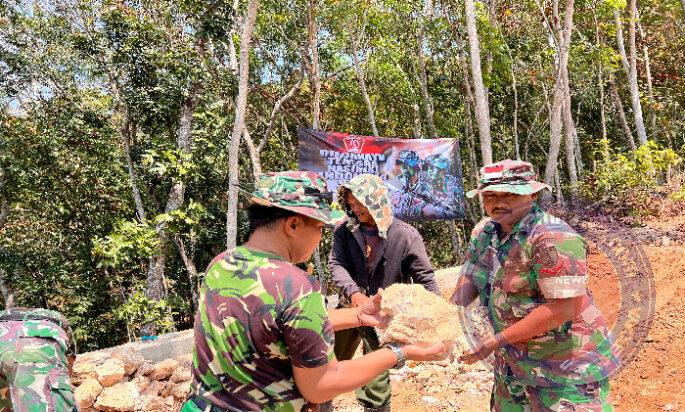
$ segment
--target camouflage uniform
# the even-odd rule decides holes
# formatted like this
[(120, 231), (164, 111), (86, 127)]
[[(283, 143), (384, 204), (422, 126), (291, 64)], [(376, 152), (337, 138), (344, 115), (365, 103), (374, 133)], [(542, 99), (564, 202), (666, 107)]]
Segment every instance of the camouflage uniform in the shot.
[[(400, 217), (404, 219), (415, 219), (421, 217), (423, 208), (431, 202), (432, 192), (429, 184), (424, 175), (420, 173), (421, 163), (419, 156), (416, 152), (408, 150), (403, 150), (400, 154), (397, 162), (402, 165), (404, 181), (404, 185), (401, 191), (395, 192), (392, 197), (392, 203), (396, 213)], [(411, 170), (419, 177), (413, 184), (406, 172)]]
[[(474, 228), (461, 273), (472, 281), (478, 289), (481, 304), (488, 308), (489, 318), (496, 334), (520, 320), (549, 299), (558, 299), (582, 297), (583, 310), (576, 318), (527, 342), (507, 345), (495, 351), (495, 382), (492, 398), (492, 411), (562, 411), (570, 410), (605, 411), (613, 410), (610, 402), (608, 377), (616, 371), (619, 365), (605, 321), (586, 286), (587, 280), (586, 245), (585, 240), (563, 221), (546, 213), (534, 204), (530, 212), (514, 226), (512, 232), (503, 239), (498, 236), (499, 225), (487, 217)], [(504, 161), (482, 172), (491, 174), (476, 192), (487, 191), (487, 184), (499, 185), (506, 191), (513, 190), (520, 194), (533, 193), (547, 186), (535, 181), (530, 164), (523, 162)], [(517, 181), (513, 178), (520, 174), (529, 179)], [(509, 183), (501, 183), (497, 176), (507, 178)]]
[(68, 322), (62, 315), (55, 311), (43, 309), (16, 308), (0, 311), (0, 412), (33, 412), (45, 411), (56, 412), (76, 411), (71, 384), (69, 379), (67, 358), (76, 354), (75, 345)]
[(454, 218), (464, 215), (464, 210), (463, 189), (456, 177), (448, 173), (450, 165), (448, 159), (439, 154), (427, 156), (425, 161), (426, 165), (433, 170), (427, 170), (428, 179), (431, 184), (431, 189), (430, 204), (423, 211), (424, 215), (440, 219), (443, 218)]
[[(296, 387), (292, 367), (314, 368), (324, 365), (333, 358), (333, 334), (327, 315), (319, 283), (313, 277), (276, 255), (252, 250), (241, 246), (219, 258), (209, 267), (200, 292), (199, 307), (195, 320), (194, 333), (194, 364), (192, 373), (191, 398), (184, 404), (183, 411), (300, 411), (306, 406), (306, 402)], [(331, 224), (343, 214), (332, 210), (325, 200), (327, 196), (325, 182), (313, 172), (283, 172), (259, 176), (255, 192), (250, 194), (251, 202), (284, 208)]]

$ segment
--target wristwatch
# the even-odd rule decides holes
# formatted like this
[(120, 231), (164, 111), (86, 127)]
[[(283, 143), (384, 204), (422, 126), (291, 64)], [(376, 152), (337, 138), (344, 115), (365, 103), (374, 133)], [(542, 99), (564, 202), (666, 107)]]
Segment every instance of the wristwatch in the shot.
[(394, 369), (399, 369), (405, 366), (406, 360), (404, 353), (401, 347), (398, 345), (394, 343), (389, 343), (385, 345), (388, 349), (389, 349), (395, 354), (397, 358), (397, 362), (393, 368)]

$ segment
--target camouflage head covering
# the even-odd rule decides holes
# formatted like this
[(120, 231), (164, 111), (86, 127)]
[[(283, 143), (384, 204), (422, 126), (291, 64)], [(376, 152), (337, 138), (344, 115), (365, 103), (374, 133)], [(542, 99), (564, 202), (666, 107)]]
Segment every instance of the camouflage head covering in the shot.
[(255, 183), (255, 189), (253, 193), (246, 192), (252, 203), (265, 206), (272, 206), (288, 210), (319, 220), (330, 226), (334, 225), (345, 216), (341, 211), (332, 209), (330, 204), (331, 196), (324, 179), (314, 172), (298, 171), (285, 171), (283, 172), (274, 172), (260, 175)]
[(337, 199), (342, 209), (346, 211), (348, 215), (348, 226), (352, 232), (359, 227), (359, 221), (355, 218), (346, 202), (345, 193), (349, 190), (355, 197), (360, 202), (368, 209), (378, 228), (378, 232), (380, 237), (387, 239), (387, 231), (393, 220), (393, 211), (390, 200), (387, 187), (381, 178), (375, 175), (369, 174), (362, 174), (353, 178), (349, 181), (340, 185), (337, 192)]
[(403, 164), (408, 167), (413, 168), (420, 168), (420, 159), (418, 155), (415, 151), (411, 150), (402, 150), (399, 155), (397, 159), (396, 163)]
[(546, 188), (552, 190), (549, 186), (535, 180), (537, 177), (531, 164), (526, 162), (507, 159), (502, 161), (485, 166), (480, 169), (480, 178), (478, 188), (467, 192), (466, 196), (470, 198), (487, 191), (504, 192), (520, 195), (528, 195), (536, 193), (541, 190)]
[(449, 167), (449, 160), (443, 156), (439, 154), (435, 154), (430, 156), (429, 156), (425, 159), (425, 163), (434, 167), (441, 170), (447, 170)]

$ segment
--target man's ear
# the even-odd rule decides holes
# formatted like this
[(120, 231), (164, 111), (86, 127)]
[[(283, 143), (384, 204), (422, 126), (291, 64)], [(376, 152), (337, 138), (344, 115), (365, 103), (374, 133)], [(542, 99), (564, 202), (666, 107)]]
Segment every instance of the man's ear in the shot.
[(285, 219), (283, 228), (286, 234), (290, 237), (295, 237), (300, 234), (296, 230), (304, 224), (303, 219), (299, 216), (290, 216)]

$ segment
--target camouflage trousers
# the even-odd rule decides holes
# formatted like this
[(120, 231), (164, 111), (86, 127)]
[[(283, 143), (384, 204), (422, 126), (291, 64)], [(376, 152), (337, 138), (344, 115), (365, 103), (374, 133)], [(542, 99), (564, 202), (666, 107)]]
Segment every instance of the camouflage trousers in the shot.
[(610, 387), (608, 379), (583, 385), (572, 386), (542, 387), (520, 385), (495, 372), (495, 380), (491, 400), (491, 412), (546, 412), (550, 411), (559, 412), (613, 412), (613, 408), (610, 396)]
[(66, 365), (66, 359), (59, 345), (56, 341), (49, 339), (30, 337), (7, 339), (0, 338), (0, 412), (69, 412), (76, 411), (73, 394)]

